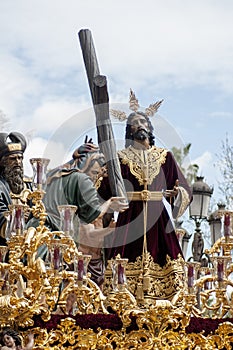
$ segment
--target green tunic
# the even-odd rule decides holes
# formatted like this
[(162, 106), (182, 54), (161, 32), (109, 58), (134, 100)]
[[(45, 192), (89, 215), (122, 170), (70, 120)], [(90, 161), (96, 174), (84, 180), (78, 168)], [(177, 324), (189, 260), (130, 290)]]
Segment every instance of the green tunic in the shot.
[[(97, 192), (90, 178), (86, 174), (82, 173), (75, 169), (69, 170), (59, 169), (61, 170), (51, 171), (48, 175), (48, 182), (45, 190), (45, 194), (43, 200), (46, 210), (47, 216), (45, 224), (50, 230), (55, 231), (60, 230), (60, 216), (58, 208), (59, 205), (64, 205), (68, 204), (77, 206), (78, 208), (75, 214), (74, 221), (74, 240), (77, 244), (78, 238), (79, 219), (87, 223), (91, 222), (97, 218), (101, 212), (100, 203)], [(28, 221), (27, 227), (34, 226), (35, 228), (38, 224), (38, 220), (34, 218)]]
[(48, 216), (48, 221), (52, 229), (59, 230), (60, 224), (60, 217), (58, 209), (58, 205), (62, 205), (69, 204), (78, 206), (77, 215), (82, 221), (89, 223), (96, 219), (100, 213), (100, 204), (97, 192), (90, 178), (85, 174), (73, 169), (72, 171), (63, 170), (50, 177), (46, 189), (46, 193), (43, 200)]

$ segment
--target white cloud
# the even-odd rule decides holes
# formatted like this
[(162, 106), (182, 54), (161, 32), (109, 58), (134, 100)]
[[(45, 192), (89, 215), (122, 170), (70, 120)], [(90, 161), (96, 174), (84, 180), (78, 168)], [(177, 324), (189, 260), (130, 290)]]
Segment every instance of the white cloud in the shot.
[(199, 166), (199, 170), (198, 174), (201, 176), (204, 176), (204, 182), (206, 182), (209, 186), (214, 188), (214, 192), (213, 194), (217, 202), (217, 198), (219, 198), (218, 187), (218, 182), (221, 176), (218, 168), (216, 168), (213, 155), (208, 151), (205, 151), (204, 153), (197, 158), (193, 160), (192, 159), (192, 164), (196, 164)]
[(12, 12), (12, 2), (2, 3), (0, 7), (1, 17), (1, 27), (5, 30), (0, 39), (2, 46), (15, 55), (27, 59), (35, 74), (42, 69), (53, 78), (67, 74), (73, 69), (83, 69), (82, 57), (77, 33), (82, 28), (90, 28), (93, 34), (102, 73), (112, 77), (116, 76), (119, 84), (138, 86), (144, 84), (145, 80), (156, 78), (157, 84), (165, 82), (179, 86), (185, 86), (191, 83), (200, 84), (210, 84), (214, 82), (221, 88), (233, 90), (229, 73), (233, 72), (232, 49), (232, 37), (233, 27), (232, 18), (233, 4), (226, 0), (221, 2), (205, 1), (186, 2), (180, 1), (148, 1), (144, 3), (126, 2), (122, 0), (117, 2), (104, 0), (97, 4), (92, 1), (80, 2), (70, 0), (68, 5), (65, 1), (34, 2), (33, 1), (14, 1), (14, 8)]
[[(0, 67), (0, 109), (10, 118), (12, 127), (24, 133), (33, 130), (41, 139), (36, 148), (32, 148), (32, 157), (35, 151), (44, 147), (45, 139), (53, 150), (58, 150), (62, 142), (61, 153), (71, 151), (76, 142), (80, 144), (86, 135), (95, 135), (95, 121), (86, 117), (85, 109), (91, 106), (90, 94), (77, 33), (82, 28), (89, 28), (92, 33), (102, 74), (107, 75), (110, 99), (111, 103), (127, 101), (130, 87), (134, 89), (142, 103), (152, 102), (150, 96), (169, 99), (174, 107), (174, 112), (170, 109), (169, 119), (175, 125), (165, 126), (156, 124), (156, 133), (166, 147), (175, 146), (174, 142), (184, 143), (177, 134), (186, 135), (197, 153), (203, 152), (200, 136), (198, 126), (216, 128), (213, 121), (207, 126), (206, 120), (212, 110), (212, 117), (231, 117), (232, 106), (215, 108), (210, 103), (226, 99), (233, 91), (233, 47), (232, 43), (233, 23), (233, 2), (228, 0), (217, 1), (209, 0), (184, 1), (178, 0), (165, 0), (161, 1), (147, 0), (143, 2), (106, 0), (96, 2), (92, 0), (80, 1), (75, 0), (63, 1), (54, 1), (9, 0), (0, 2), (0, 44), (1, 48)], [(213, 183), (214, 174), (210, 150), (199, 158), (203, 175), (207, 177), (209, 183)], [(218, 135), (211, 141), (210, 132), (205, 135), (213, 154), (216, 149), (216, 144), (231, 127), (231, 123), (219, 123), (217, 129)], [(203, 100), (197, 92), (194, 96), (187, 96), (186, 91), (193, 93), (196, 88), (204, 94)], [(209, 96), (208, 91), (217, 91), (216, 95)], [(195, 116), (190, 113), (194, 105)], [(174, 100), (180, 92), (178, 102)], [(80, 116), (79, 111), (85, 111)]]
[(15, 114), (19, 112), (18, 109), (22, 110), (24, 105), (25, 99), (32, 95), (37, 94), (39, 89), (40, 84), (39, 80), (32, 76), (26, 66), (18, 58), (13, 56), (9, 53), (5, 55), (0, 55), (0, 87), (1, 85), (0, 94), (0, 98), (1, 108), (5, 114), (13, 118)]
[[(153, 1), (142, 3), (103, 0), (98, 4), (91, 0), (79, 3), (75, 0), (70, 0), (68, 5), (65, 1), (43, 1), (37, 2), (28, 0), (14, 1), (0, 2), (0, 41), (1, 49), (0, 82), (2, 87), (0, 95), (0, 108), (13, 119), (19, 116), (40, 115), (53, 98), (54, 112), (63, 104), (64, 115), (73, 113), (75, 103), (69, 99), (64, 104), (57, 99), (65, 100), (65, 94), (69, 95), (74, 88), (89, 96), (88, 88), (86, 86), (86, 77), (80, 45), (77, 33), (82, 28), (89, 28), (92, 32), (100, 65), (100, 72), (108, 76), (109, 88), (112, 101), (117, 102), (113, 98), (119, 96), (125, 101), (130, 86), (137, 91), (146, 89), (155, 95), (165, 87), (178, 88), (195, 85), (210, 86), (228, 93), (233, 91), (233, 82), (231, 78), (233, 71), (233, 53), (232, 40), (233, 24), (232, 20), (233, 4), (226, 0), (221, 2), (205, 1), (185, 2), (177, 0)], [(63, 91), (61, 86), (64, 81)]]
[(62, 164), (63, 164), (64, 161), (66, 156), (67, 156), (66, 151), (63, 144), (58, 142), (57, 143), (53, 142), (50, 142), (50, 152), (46, 152), (48, 145), (48, 141), (45, 139), (39, 137), (35, 137), (29, 142), (24, 154), (24, 171), (27, 176), (32, 176), (33, 174), (32, 168), (31, 166), (30, 159), (35, 158), (48, 158), (50, 161), (48, 167), (48, 169), (50, 169)]
[(87, 109), (88, 105), (85, 101), (80, 99), (80, 102), (74, 103), (73, 101), (65, 100), (58, 97), (51, 100), (46, 101), (35, 110), (33, 115), (30, 119), (30, 123), (32, 127), (37, 129), (38, 134), (42, 134), (46, 132), (48, 133), (52, 133), (64, 123), (68, 119), (74, 115), (78, 112), (83, 109)]
[(43, 157), (43, 153), (45, 148), (47, 144), (47, 142), (45, 139), (39, 138), (33, 138), (28, 144), (26, 149), (24, 153), (24, 171), (27, 176), (32, 176), (33, 172), (32, 173), (32, 168), (30, 163), (30, 159), (32, 158)]
[(232, 112), (220, 111), (215, 111), (211, 113), (209, 113), (209, 115), (210, 117), (215, 118), (233, 119), (233, 114)]

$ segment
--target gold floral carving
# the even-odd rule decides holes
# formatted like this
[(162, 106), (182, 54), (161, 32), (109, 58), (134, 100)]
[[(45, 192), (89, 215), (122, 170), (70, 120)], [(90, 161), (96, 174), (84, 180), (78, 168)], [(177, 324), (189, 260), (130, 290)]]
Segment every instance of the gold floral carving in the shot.
[[(57, 244), (63, 252), (62, 262), (69, 265), (80, 256), (73, 239), (61, 231), (51, 232), (45, 227), (46, 212), (42, 202), (44, 191), (38, 190), (32, 193), (24, 192), (23, 198), (15, 198), (24, 201), (30, 198), (33, 203), (32, 212), (39, 220), (38, 228), (30, 227), (21, 233), (12, 234), (8, 242), (8, 247), (0, 246), (1, 259), (0, 264), (0, 328), (9, 327), (20, 329), (24, 344), (26, 344), (28, 332), (35, 334), (35, 345), (33, 349), (57, 350), (70, 349), (103, 349), (108, 350), (117, 349), (196, 349), (232, 349), (233, 337), (233, 327), (231, 322), (222, 322), (215, 331), (206, 336), (203, 332), (188, 334), (187, 329), (192, 316), (209, 319), (222, 319), (233, 315), (232, 293), (228, 293), (228, 287), (233, 288), (232, 278), (233, 266), (232, 260), (233, 235), (221, 237), (207, 252), (214, 267), (203, 267), (202, 271), (197, 262), (185, 262), (180, 255), (175, 261), (167, 257), (166, 264), (162, 267), (154, 263), (153, 258), (147, 251), (134, 262), (126, 263), (125, 259), (117, 258), (124, 268), (127, 279), (114, 280), (112, 269), (107, 268), (103, 293), (87, 274), (82, 281), (78, 280), (78, 272), (55, 268), (53, 264), (44, 261), (37, 256), (38, 248), (45, 243), (50, 248)], [(112, 309), (123, 325), (120, 330), (106, 329), (85, 329), (76, 324), (76, 316), (100, 314), (109, 314), (108, 307)], [(72, 319), (66, 312), (55, 315), (64, 315), (52, 330), (36, 327), (34, 321), (36, 315), (45, 326), (56, 311), (65, 307), (68, 297), (71, 293), (75, 294), (76, 300)], [(194, 279), (191, 286), (187, 267), (191, 267), (199, 272), (199, 277)], [(7, 250), (9, 254), (7, 261), (2, 258)], [(223, 273), (219, 276), (218, 266), (219, 262)], [(64, 288), (59, 288), (63, 282)], [(144, 170), (142, 177), (146, 175)], [(112, 268), (117, 266), (112, 264)]]
[(157, 175), (158, 175), (162, 164), (164, 164), (166, 159), (167, 150), (153, 146), (147, 150), (140, 150), (136, 149), (132, 146), (118, 152), (118, 154), (121, 160), (122, 164), (126, 164), (130, 167), (130, 172), (135, 176), (138, 181), (140, 185), (144, 185), (145, 181), (150, 186)]
[[(144, 269), (142, 272), (142, 256), (137, 258), (136, 262), (129, 262), (126, 267), (127, 287), (130, 292), (137, 297), (138, 302), (147, 304), (154, 303), (158, 299), (171, 300), (178, 292), (184, 288), (184, 261), (181, 256), (175, 260), (171, 260), (168, 256), (166, 265), (162, 267), (158, 264), (154, 263), (152, 256), (147, 252), (144, 257)], [(104, 294), (110, 293), (111, 285), (112, 271), (108, 268), (105, 274), (105, 285)], [(142, 293), (138, 290), (141, 286)]]
[[(97, 285), (91, 280), (89, 275), (85, 276), (82, 282), (77, 281), (77, 272), (63, 269), (55, 269), (52, 265), (50, 260), (49, 266), (46, 266), (46, 262), (37, 256), (38, 250), (42, 245), (46, 245), (48, 248), (58, 244), (62, 252), (64, 263), (71, 264), (81, 254), (84, 260), (84, 255), (78, 252), (76, 245), (73, 239), (62, 231), (50, 232), (44, 224), (47, 215), (42, 201), (43, 191), (38, 190), (26, 193), (33, 203), (32, 212), (39, 220), (39, 224), (36, 228), (30, 227), (21, 234), (12, 235), (8, 243), (8, 248), (9, 258), (8, 262), (0, 262), (0, 327), (30, 327), (34, 325), (33, 316), (40, 315), (43, 321), (47, 322), (57, 307), (63, 307), (66, 303), (67, 298), (70, 293), (74, 293), (76, 297), (76, 309), (75, 314), (84, 314), (107, 313), (104, 304), (105, 297)], [(1, 257), (6, 247), (0, 246), (0, 253)], [(61, 284), (67, 284), (61, 291)]]
[[(99, 329), (95, 331), (91, 329), (83, 329), (77, 325), (74, 319), (70, 318), (62, 319), (55, 329), (48, 331), (45, 329), (35, 328), (31, 330), (35, 335), (35, 345), (33, 349), (38, 350), (65, 350), (84, 349), (88, 350), (95, 349), (107, 349), (111, 350), (130, 349), (134, 350), (138, 349), (153, 350), (168, 350), (187, 349), (191, 350), (204, 349), (212, 350), (219, 349), (232, 349), (233, 336), (232, 335), (232, 323), (226, 322), (219, 325), (216, 331), (206, 336), (202, 333), (187, 333), (183, 330), (176, 329), (172, 317), (167, 317), (167, 321), (159, 328), (155, 318), (155, 313), (152, 311), (142, 312), (137, 318), (138, 329), (130, 332), (123, 328), (123, 329), (116, 331), (108, 329)], [(24, 340), (28, 331), (22, 333)], [(176, 324), (177, 328), (180, 325)]]

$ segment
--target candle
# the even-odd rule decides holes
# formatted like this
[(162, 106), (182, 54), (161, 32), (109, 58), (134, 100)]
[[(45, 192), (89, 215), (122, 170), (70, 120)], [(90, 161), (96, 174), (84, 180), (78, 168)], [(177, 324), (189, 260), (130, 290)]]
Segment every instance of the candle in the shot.
[(3, 282), (2, 289), (3, 295), (4, 293), (5, 292), (8, 290), (7, 283), (6, 277)]
[(189, 265), (188, 268), (188, 287), (193, 287), (194, 281), (194, 267), (191, 265)]
[(63, 229), (65, 232), (70, 230), (70, 223), (71, 217), (70, 208), (65, 208), (64, 211), (64, 227)]
[(37, 163), (37, 184), (42, 184), (42, 179), (43, 171), (42, 164), (39, 160)]
[(21, 213), (21, 208), (16, 208), (15, 211), (15, 229), (17, 230), (21, 229), (21, 215), (22, 211)]
[(209, 290), (207, 289), (211, 289), (211, 281), (205, 281), (204, 284), (204, 289)]
[(53, 255), (54, 257), (53, 261), (54, 269), (57, 270), (59, 269), (60, 265), (60, 250), (58, 246), (56, 246), (55, 245)]
[(226, 237), (230, 236), (230, 216), (229, 214), (225, 214), (224, 217), (224, 236)]
[(4, 263), (6, 258), (6, 255), (8, 251), (8, 247), (6, 246), (0, 246), (0, 263)]
[(218, 261), (217, 266), (217, 271), (218, 281), (223, 281), (224, 266), (224, 262), (222, 261)]
[(82, 281), (83, 280), (84, 270), (84, 262), (81, 258), (79, 261), (78, 259), (78, 281)]
[(118, 284), (124, 284), (124, 266), (123, 266), (120, 264), (118, 264)]
[[(204, 289), (208, 289), (206, 290), (211, 289), (211, 281), (205, 281), (204, 284)], [(210, 275), (210, 270), (207, 270), (206, 273), (206, 275)]]
[(3, 280), (2, 290), (2, 294), (4, 295), (8, 293), (9, 283), (9, 281), (8, 270), (3, 271), (5, 272), (2, 271), (2, 275), (1, 277)]

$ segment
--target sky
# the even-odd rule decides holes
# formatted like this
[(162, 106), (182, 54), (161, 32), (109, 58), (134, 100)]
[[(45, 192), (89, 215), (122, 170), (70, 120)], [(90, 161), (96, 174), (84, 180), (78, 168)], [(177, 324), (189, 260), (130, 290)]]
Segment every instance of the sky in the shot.
[[(96, 142), (95, 119), (78, 34), (81, 29), (90, 29), (93, 38), (101, 73), (107, 77), (110, 107), (127, 109), (130, 87), (135, 93), (142, 109), (159, 100), (164, 99), (158, 113), (153, 118), (157, 143), (169, 148), (182, 146), (191, 143), (189, 162), (198, 164), (200, 168), (199, 173), (210, 186), (214, 186), (214, 199), (219, 200), (218, 186), (221, 176), (216, 165), (217, 155), (221, 153), (221, 145), (227, 135), (232, 146), (233, 116), (233, 2), (229, 0), (218, 1), (214, 0), (165, 0), (123, 1), (101, 0), (97, 1), (61, 0), (10, 0), (6, 1), (0, 0), (0, 110), (7, 117), (8, 125), (2, 125), (3, 131), (19, 131), (26, 135), (29, 144), (25, 153), (25, 170), (31, 176), (30, 157), (49, 157), (51, 168), (71, 158), (74, 148), (82, 143), (86, 134)], [(114, 133), (118, 148), (123, 147), (124, 133), (124, 124), (112, 119)]]

